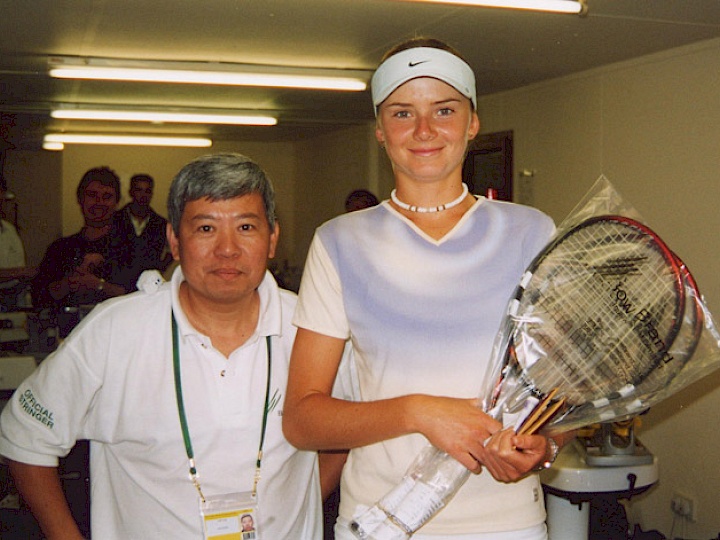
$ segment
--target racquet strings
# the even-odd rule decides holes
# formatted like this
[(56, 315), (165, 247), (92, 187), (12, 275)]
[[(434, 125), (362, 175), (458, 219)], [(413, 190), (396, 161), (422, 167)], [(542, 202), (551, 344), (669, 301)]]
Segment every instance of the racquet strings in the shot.
[(570, 405), (580, 404), (612, 395), (640, 382), (666, 361), (666, 354), (678, 331), (684, 311), (684, 288), (677, 263), (660, 239), (642, 225), (624, 218), (610, 216), (588, 220), (556, 241), (538, 260), (518, 299), (517, 324), (513, 340), (519, 362), (523, 365), (525, 379), (543, 396), (557, 387)]
[(685, 308), (682, 325), (674, 341), (671, 351), (672, 361), (662, 365), (662, 369), (656, 369), (646, 377), (638, 387), (637, 392), (638, 396), (642, 398), (655, 393), (666, 388), (668, 384), (683, 368), (693, 355), (700, 342), (705, 322), (705, 317), (701, 302), (701, 294), (693, 277), (686, 265), (676, 257), (682, 276), (685, 292)]

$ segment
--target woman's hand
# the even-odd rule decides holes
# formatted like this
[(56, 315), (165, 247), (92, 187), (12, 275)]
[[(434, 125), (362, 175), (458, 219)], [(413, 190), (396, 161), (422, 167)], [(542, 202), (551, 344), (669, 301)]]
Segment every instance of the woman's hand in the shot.
[(549, 449), (548, 439), (542, 435), (517, 435), (511, 428), (495, 433), (486, 445), (483, 464), (496, 480), (504, 482), (513, 482), (523, 477), (546, 460)]
[(412, 400), (411, 413), (415, 421), (415, 429), (422, 434), (436, 447), (447, 453), (475, 474), (480, 473), (487, 454), (484, 444), (491, 436), (502, 428), (501, 423), (493, 419), (481, 410), (476, 399), (462, 399), (421, 395), (407, 396)]

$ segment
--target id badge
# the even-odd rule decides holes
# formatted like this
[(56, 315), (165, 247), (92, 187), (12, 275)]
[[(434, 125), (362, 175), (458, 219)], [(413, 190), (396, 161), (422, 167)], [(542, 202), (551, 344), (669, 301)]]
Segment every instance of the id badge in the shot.
[(204, 540), (260, 540), (257, 498), (252, 496), (251, 492), (242, 492), (240, 493), (232, 493), (207, 497), (205, 501), (200, 503), (200, 510), (203, 523)]

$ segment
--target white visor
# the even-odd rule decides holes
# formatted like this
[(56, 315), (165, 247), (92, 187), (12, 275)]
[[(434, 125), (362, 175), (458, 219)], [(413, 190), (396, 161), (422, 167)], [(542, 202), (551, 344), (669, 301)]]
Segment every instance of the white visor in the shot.
[(393, 55), (380, 65), (374, 74), (371, 83), (373, 103), (376, 113), (379, 105), (396, 89), (409, 80), (421, 77), (431, 77), (442, 81), (453, 87), (464, 96), (471, 100), (477, 110), (475, 78), (473, 71), (467, 63), (450, 52), (440, 49), (428, 47), (418, 47), (405, 50)]

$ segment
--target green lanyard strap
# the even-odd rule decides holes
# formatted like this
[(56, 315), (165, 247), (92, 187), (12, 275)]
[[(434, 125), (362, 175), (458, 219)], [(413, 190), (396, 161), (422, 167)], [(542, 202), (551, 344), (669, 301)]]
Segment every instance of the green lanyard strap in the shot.
[[(171, 312), (173, 355), (174, 379), (178, 412), (184, 443), (189, 464), (190, 478), (204, 504), (205, 498), (202, 492), (198, 478), (197, 471), (185, 410), (182, 390), (178, 330), (177, 323), (173, 312)], [(260, 480), (263, 449), (269, 412), (270, 398), (272, 354), (270, 336), (266, 336), (267, 364), (267, 374), (265, 399), (262, 422), (261, 434), (256, 463), (256, 468), (252, 491), (254, 497), (257, 493), (257, 486)]]
[(194, 454), (188, 428), (182, 392), (178, 338), (178, 332), (177, 323), (173, 312), (171, 317), (172, 329), (174, 378), (178, 411), (186, 452), (189, 462), (189, 467), (190, 477), (203, 503), (205, 502), (205, 498), (202, 492), (197, 476), (197, 471), (194, 459)]

